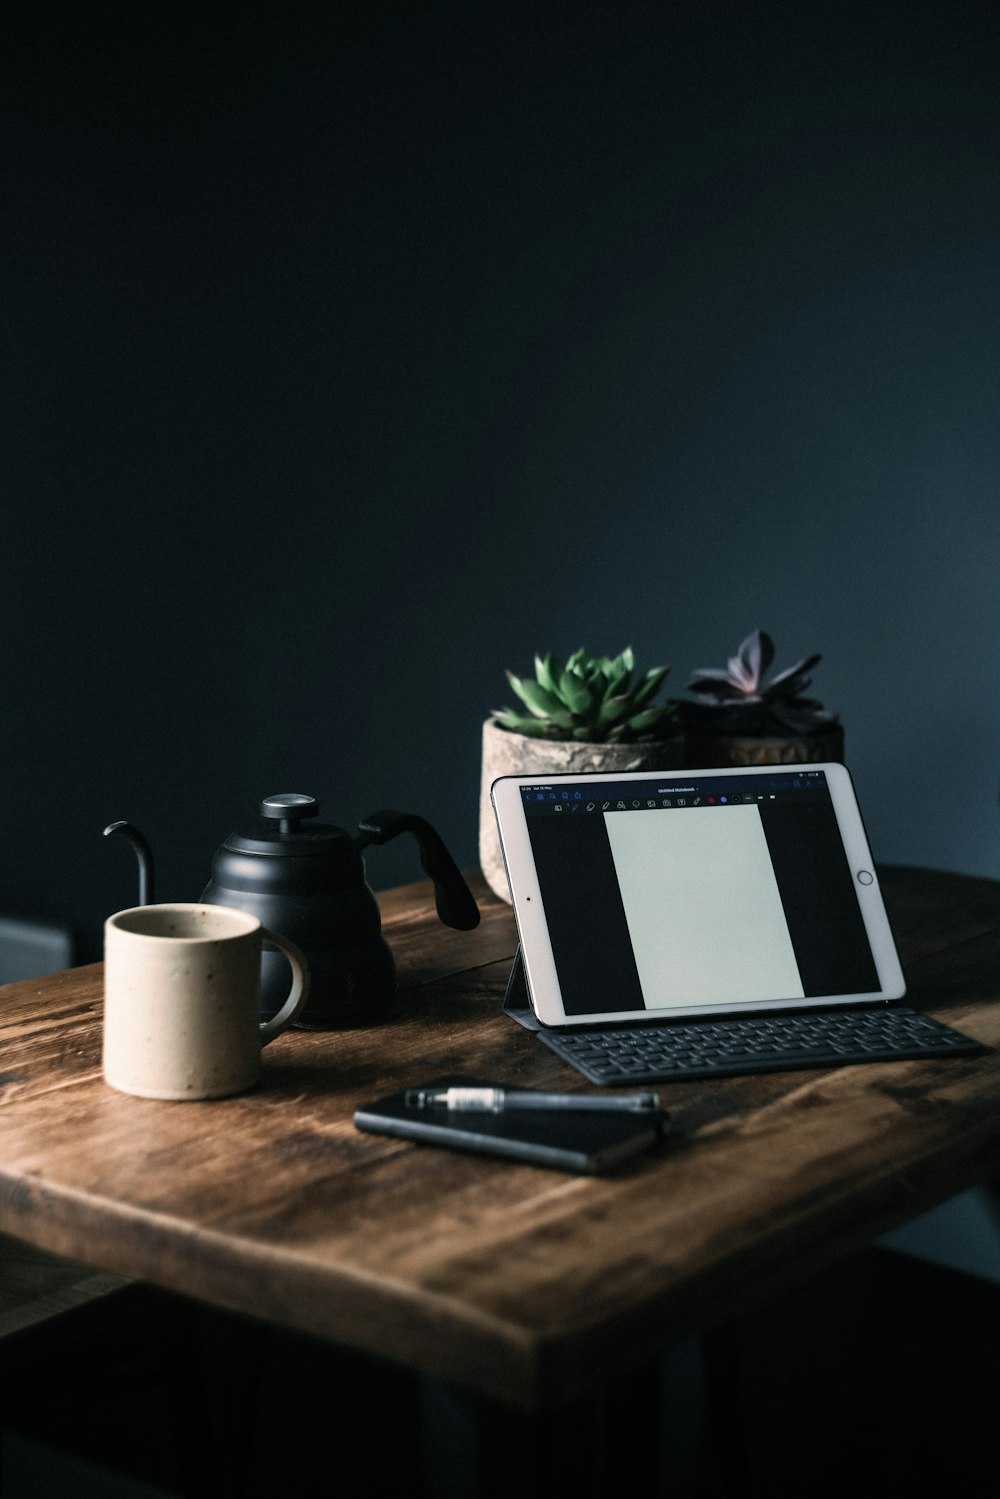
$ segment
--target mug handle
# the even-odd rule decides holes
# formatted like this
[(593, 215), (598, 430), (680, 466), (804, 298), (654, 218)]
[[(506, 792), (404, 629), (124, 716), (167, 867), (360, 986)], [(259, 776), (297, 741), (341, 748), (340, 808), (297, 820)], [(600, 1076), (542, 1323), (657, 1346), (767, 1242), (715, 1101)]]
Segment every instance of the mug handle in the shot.
[(292, 988), (283, 1006), (274, 1016), (260, 1024), (261, 1047), (265, 1046), (292, 1023), (302, 1011), (309, 996), (310, 978), (308, 967), (304, 954), (294, 943), (262, 926), (261, 931), (262, 939), (272, 943), (284, 952), (292, 968)]

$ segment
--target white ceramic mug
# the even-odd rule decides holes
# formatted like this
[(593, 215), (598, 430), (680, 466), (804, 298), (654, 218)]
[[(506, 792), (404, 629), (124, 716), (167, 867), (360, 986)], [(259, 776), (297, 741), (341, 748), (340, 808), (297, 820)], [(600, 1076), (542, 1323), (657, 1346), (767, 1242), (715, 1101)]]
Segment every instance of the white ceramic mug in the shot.
[[(105, 988), (103, 1063), (105, 1081), (117, 1090), (149, 1098), (192, 1101), (241, 1093), (259, 1081), (262, 1047), (293, 1023), (308, 999), (309, 977), (305, 957), (293, 943), (263, 927), (258, 918), (239, 909), (208, 904), (176, 903), (141, 906), (118, 912), (105, 922)], [(261, 946), (264, 938), (284, 951), (292, 967), (292, 988), (284, 1005), (274, 1017), (262, 1023), (259, 1014)]]

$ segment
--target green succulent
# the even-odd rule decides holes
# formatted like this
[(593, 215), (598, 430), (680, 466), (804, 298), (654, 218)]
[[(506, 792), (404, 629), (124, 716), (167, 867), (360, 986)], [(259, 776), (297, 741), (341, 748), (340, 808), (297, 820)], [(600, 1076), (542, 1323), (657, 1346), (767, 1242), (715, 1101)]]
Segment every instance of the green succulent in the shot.
[(493, 719), (503, 727), (532, 737), (563, 741), (618, 742), (662, 737), (674, 715), (675, 704), (650, 705), (671, 668), (657, 666), (636, 679), (634, 653), (629, 647), (615, 657), (593, 658), (581, 647), (563, 665), (553, 653), (535, 657), (535, 679), (520, 678), (507, 671), (508, 682), (528, 711), (507, 708), (493, 711)]

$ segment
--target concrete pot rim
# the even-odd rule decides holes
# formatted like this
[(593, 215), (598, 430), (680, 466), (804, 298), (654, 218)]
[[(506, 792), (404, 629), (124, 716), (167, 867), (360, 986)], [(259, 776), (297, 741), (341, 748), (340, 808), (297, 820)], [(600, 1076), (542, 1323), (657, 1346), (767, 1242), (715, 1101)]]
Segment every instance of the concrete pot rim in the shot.
[(632, 740), (592, 740), (560, 739), (522, 734), (520, 731), (509, 729), (490, 715), (484, 721), (484, 727), (507, 739), (536, 747), (558, 747), (597, 751), (643, 751), (657, 744), (674, 744), (685, 738), (685, 731), (678, 726), (673, 734), (658, 738), (647, 738)]

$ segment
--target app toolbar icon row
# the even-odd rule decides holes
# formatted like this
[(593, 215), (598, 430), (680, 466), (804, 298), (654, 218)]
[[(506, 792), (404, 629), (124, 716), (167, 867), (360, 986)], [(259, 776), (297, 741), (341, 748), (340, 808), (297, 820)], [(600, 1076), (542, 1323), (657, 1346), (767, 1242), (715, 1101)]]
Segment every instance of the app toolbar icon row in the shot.
[(559, 799), (551, 810), (562, 813), (564, 809), (575, 813), (583, 807), (586, 812), (617, 810), (629, 810), (662, 807), (691, 807), (723, 805), (739, 805), (776, 798), (774, 793), (767, 794), (700, 797), (670, 798), (624, 801), (583, 802), (574, 800), (566, 808)]

